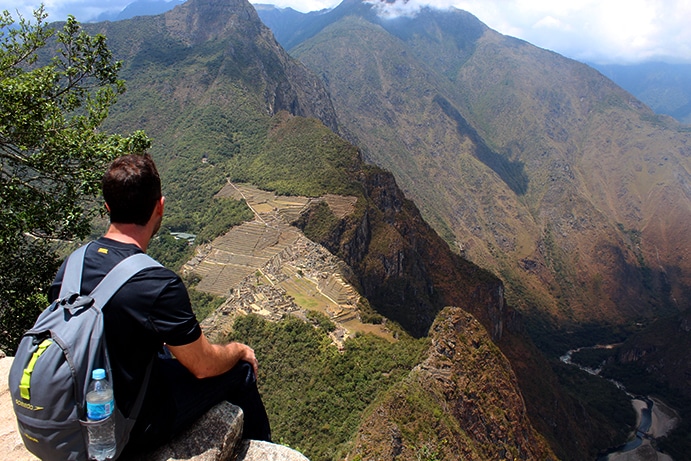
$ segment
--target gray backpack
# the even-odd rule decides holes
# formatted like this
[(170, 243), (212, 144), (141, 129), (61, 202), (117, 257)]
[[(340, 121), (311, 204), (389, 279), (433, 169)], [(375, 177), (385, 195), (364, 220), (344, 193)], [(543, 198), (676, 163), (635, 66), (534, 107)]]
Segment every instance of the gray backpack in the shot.
[[(104, 368), (110, 381), (112, 376), (104, 335), (102, 308), (115, 293), (134, 275), (145, 268), (161, 265), (145, 254), (132, 255), (115, 266), (89, 295), (80, 294), (84, 257), (88, 244), (74, 252), (67, 260), (59, 296), (38, 318), (32, 329), (26, 332), (19, 345), (9, 375), (9, 386), (20, 433), (27, 449), (39, 458), (45, 460), (87, 460), (87, 438), (85, 401), (86, 390), (93, 369)], [(126, 444), (142, 403), (154, 359), (146, 371), (145, 385), (140, 391), (129, 418), (125, 418), (116, 407), (114, 414), (117, 445), (116, 459)]]

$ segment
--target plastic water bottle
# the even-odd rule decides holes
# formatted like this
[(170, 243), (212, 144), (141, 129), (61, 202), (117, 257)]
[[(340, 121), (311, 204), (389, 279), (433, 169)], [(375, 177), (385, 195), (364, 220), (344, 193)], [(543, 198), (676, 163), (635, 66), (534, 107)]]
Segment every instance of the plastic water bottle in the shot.
[(86, 396), (87, 417), (88, 421), (101, 421), (101, 424), (88, 425), (88, 452), (89, 458), (99, 461), (105, 460), (114, 456), (116, 451), (116, 444), (114, 428), (114, 420), (111, 416), (114, 410), (115, 404), (114, 400), (113, 389), (105, 378), (106, 374), (104, 369), (94, 369), (92, 373), (92, 380), (89, 385)]

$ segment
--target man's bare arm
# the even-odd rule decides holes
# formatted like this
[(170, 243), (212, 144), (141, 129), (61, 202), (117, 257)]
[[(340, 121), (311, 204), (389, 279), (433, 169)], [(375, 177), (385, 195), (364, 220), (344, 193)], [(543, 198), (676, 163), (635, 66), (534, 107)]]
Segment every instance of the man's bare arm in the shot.
[(236, 365), (240, 360), (244, 360), (252, 365), (256, 377), (258, 369), (258, 363), (253, 350), (248, 346), (241, 343), (233, 342), (223, 345), (211, 344), (206, 337), (202, 334), (199, 339), (189, 344), (181, 346), (167, 346), (170, 351), (178, 360), (183, 365), (193, 374), (198, 378), (204, 378), (216, 376), (226, 372)]

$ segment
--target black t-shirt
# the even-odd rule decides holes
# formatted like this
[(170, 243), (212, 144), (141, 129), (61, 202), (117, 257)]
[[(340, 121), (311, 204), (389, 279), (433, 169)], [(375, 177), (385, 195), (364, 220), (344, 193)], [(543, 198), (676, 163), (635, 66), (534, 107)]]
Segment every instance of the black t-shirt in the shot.
[[(158, 267), (145, 269), (134, 276), (113, 296), (103, 309), (105, 334), (111, 363), (116, 403), (124, 415), (128, 416), (141, 387), (150, 360), (161, 350), (164, 343), (175, 346), (188, 344), (200, 338), (201, 330), (192, 309), (187, 291), (179, 276), (169, 269)], [(81, 293), (88, 294), (117, 263), (130, 255), (143, 252), (138, 246), (119, 242), (105, 238), (100, 238), (90, 245), (86, 253), (82, 278)], [(165, 400), (169, 383), (160, 382), (155, 366), (141, 415), (151, 411)], [(58, 297), (64, 270), (64, 263), (49, 291), (50, 302)]]

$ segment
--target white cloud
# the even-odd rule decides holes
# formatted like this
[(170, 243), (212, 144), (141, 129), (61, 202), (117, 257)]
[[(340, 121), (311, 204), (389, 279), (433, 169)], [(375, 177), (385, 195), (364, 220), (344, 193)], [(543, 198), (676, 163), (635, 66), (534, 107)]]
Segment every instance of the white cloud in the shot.
[(370, 1), (364, 0), (367, 3), (373, 4), (378, 16), (386, 18), (406, 16), (409, 17), (413, 17), (418, 14), (422, 5), (418, 2), (413, 1), (388, 3), (377, 0)]
[(549, 29), (558, 31), (561, 30), (573, 30), (569, 25), (564, 23), (560, 20), (555, 18), (552, 16), (546, 16), (537, 21), (534, 26), (535, 29)]
[(603, 63), (609, 62), (630, 63), (656, 59), (662, 60), (691, 62), (691, 29), (687, 26), (691, 15), (691, 2), (687, 0), (497, 0), (490, 1), (473, 0), (458, 0), (455, 5), (474, 14), (489, 26), (505, 34), (521, 38), (541, 47), (553, 50), (572, 58)]
[[(604, 63), (613, 62), (636, 62), (655, 59), (668, 61), (691, 62), (691, 28), (687, 25), (691, 17), (691, 0), (429, 0), (399, 1), (382, 7), (387, 15), (411, 15), (424, 6), (443, 8), (456, 7), (470, 12), (490, 27), (504, 34), (517, 37), (544, 48), (550, 49), (575, 59)], [(104, 11), (119, 11), (132, 0), (43, 0), (51, 20), (63, 19), (69, 12), (82, 21), (88, 21)], [(291, 7), (303, 13), (336, 6), (340, 0), (274, 0), (278, 7)], [(26, 16), (41, 0), (5, 0), (3, 8), (13, 12), (18, 8)], [(257, 3), (272, 3), (272, 0), (251, 0)]]

